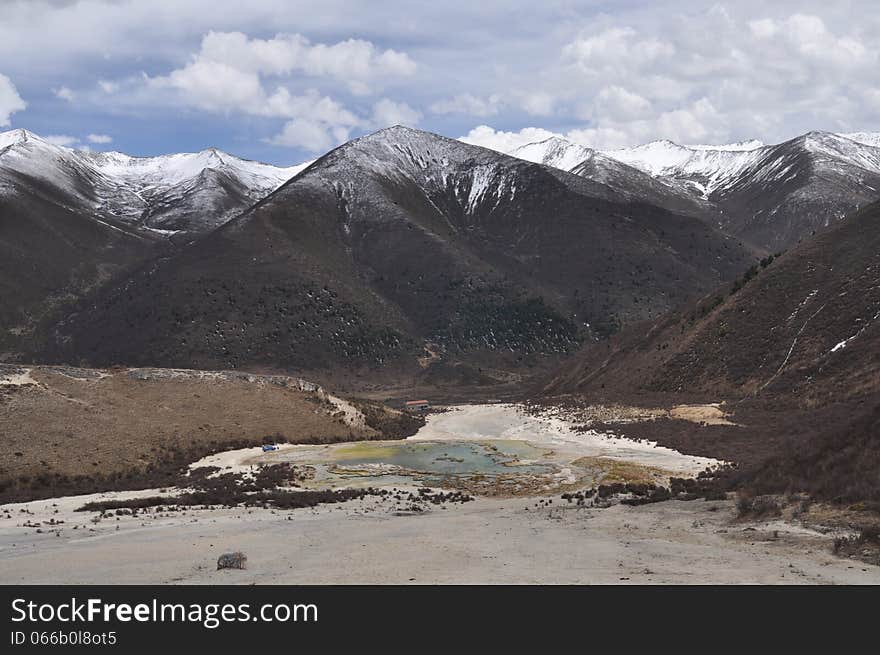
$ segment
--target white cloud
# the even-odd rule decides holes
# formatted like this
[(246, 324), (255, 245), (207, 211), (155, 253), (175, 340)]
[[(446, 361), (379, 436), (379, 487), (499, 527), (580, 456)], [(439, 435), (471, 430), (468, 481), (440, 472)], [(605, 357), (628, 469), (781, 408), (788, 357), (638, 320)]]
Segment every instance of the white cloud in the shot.
[(331, 78), (348, 84), (350, 91), (359, 95), (370, 93), (372, 83), (381, 83), (395, 77), (413, 75), (417, 65), (408, 55), (391, 49), (381, 50), (369, 41), (350, 39), (334, 44), (311, 44), (309, 40), (300, 34), (280, 34), (271, 39), (253, 39), (240, 32), (212, 32), (203, 37), (200, 49), (186, 66), (154, 79), (154, 83), (161, 84), (166, 83), (177, 88), (197, 94), (221, 90), (233, 92), (230, 102), (238, 104), (242, 95), (255, 92), (264, 77), (288, 76), (296, 72), (309, 76)]
[(612, 128), (596, 128), (576, 129), (565, 132), (555, 132), (539, 127), (527, 127), (515, 132), (498, 130), (486, 125), (481, 125), (470, 130), (468, 134), (458, 138), (462, 141), (508, 154), (520, 146), (544, 140), (551, 137), (557, 137), (592, 148), (601, 149), (613, 149), (626, 146), (631, 144), (631, 139), (628, 133)]
[(398, 103), (387, 98), (383, 98), (373, 105), (372, 126), (377, 129), (395, 125), (415, 126), (421, 120), (422, 114), (405, 103)]
[(281, 87), (267, 99), (266, 112), (270, 115), (290, 117), (278, 134), (267, 141), (278, 146), (301, 148), (313, 152), (325, 151), (349, 139), (353, 130), (358, 128), (378, 129), (398, 124), (413, 126), (421, 120), (422, 114), (405, 103), (383, 98), (373, 104), (371, 114), (367, 117), (360, 117), (329, 97), (323, 96), (311, 89), (301, 96), (292, 96), (285, 88)]
[(351, 94), (367, 95), (393, 78), (413, 75), (417, 66), (408, 55), (391, 49), (382, 50), (369, 41), (350, 39), (333, 44), (313, 44), (300, 34), (281, 34), (269, 39), (253, 39), (240, 32), (210, 32), (203, 37), (199, 51), (192, 56), (189, 63), (166, 74), (143, 78), (154, 99), (167, 95), (164, 101), (181, 103), (203, 110), (220, 113), (236, 112), (256, 116), (287, 119), (280, 132), (267, 141), (273, 144), (315, 151), (325, 150), (348, 138), (353, 129), (392, 122), (414, 124), (422, 115), (407, 104), (383, 98), (375, 103), (369, 116), (359, 116), (338, 101), (312, 88), (296, 95), (287, 86), (296, 74), (344, 83)]
[(599, 150), (611, 150), (626, 147), (641, 142), (653, 140), (651, 136), (634, 137), (631, 130), (624, 130), (613, 127), (600, 127), (570, 130), (565, 136), (570, 141)]
[(69, 147), (74, 147), (80, 140), (76, 137), (68, 135), (46, 135), (41, 138), (54, 145)]
[(556, 94), (568, 94), (570, 111), (588, 124), (569, 132), (570, 137), (589, 146), (607, 149), (663, 138), (686, 143), (710, 141), (720, 142), (753, 137), (773, 142), (808, 129), (868, 129), (879, 124), (872, 114), (870, 89), (880, 87), (880, 58), (870, 30), (853, 27), (834, 30), (822, 16), (802, 12), (765, 17), (716, 6), (706, 11), (675, 17), (655, 16), (655, 23), (625, 24), (603, 24), (572, 39), (560, 49), (561, 74), (554, 83)]
[(341, 127), (333, 127), (319, 121), (303, 118), (287, 122), (279, 134), (268, 140), (269, 143), (280, 146), (300, 148), (314, 152), (325, 151), (347, 139), (349, 135), (348, 129)]
[(293, 95), (284, 87), (278, 87), (272, 95), (249, 113), (290, 118), (309, 118), (330, 124), (348, 127), (353, 127), (361, 121), (357, 116), (338, 102), (327, 96), (323, 96), (316, 89), (310, 89), (301, 95)]
[(845, 35), (836, 35), (829, 31), (824, 21), (819, 16), (803, 14), (794, 14), (783, 20), (764, 19), (757, 21), (752, 21), (749, 25), (752, 32), (757, 38), (763, 40), (777, 38), (791, 50), (808, 60), (816, 60), (822, 67), (853, 68), (876, 60), (876, 53), (872, 53), (868, 46), (857, 37)]
[(111, 136), (102, 134), (88, 134), (87, 139), (90, 143), (99, 144), (106, 144), (110, 143), (114, 140)]
[(764, 39), (773, 37), (778, 31), (776, 21), (766, 18), (754, 20), (750, 21), (749, 20), (748, 25), (753, 35), (759, 38)]
[(728, 132), (724, 118), (707, 98), (702, 98), (688, 107), (674, 110), (661, 114), (653, 123), (652, 129), (670, 139), (682, 143), (687, 143), (722, 140)]
[(608, 121), (603, 126), (573, 129), (566, 132), (554, 132), (538, 127), (527, 127), (515, 132), (498, 130), (486, 125), (480, 125), (458, 140), (498, 151), (508, 153), (520, 146), (556, 136), (598, 150), (612, 150), (654, 140), (657, 134), (664, 134), (666, 138), (683, 143), (713, 142), (721, 144), (728, 129), (725, 119), (707, 99), (703, 98), (686, 107), (663, 113), (656, 117), (623, 123)]
[(563, 58), (573, 62), (584, 71), (591, 74), (604, 70), (611, 71), (626, 67), (638, 67), (646, 65), (656, 65), (660, 60), (671, 57), (676, 54), (676, 48), (672, 43), (650, 36), (642, 36), (631, 27), (613, 27), (596, 34), (575, 39), (563, 48)]
[(298, 147), (314, 152), (326, 150), (348, 139), (352, 129), (362, 123), (361, 119), (337, 102), (326, 96), (322, 96), (315, 90), (310, 90), (299, 96), (293, 96), (284, 87), (279, 87), (266, 101), (265, 107), (254, 113), (264, 112), (268, 115), (285, 117), (294, 119), (286, 122), (279, 134), (268, 140), (272, 144), (290, 147)]
[(200, 52), (195, 59), (225, 63), (240, 69), (267, 75), (287, 75), (296, 70), (315, 76), (330, 76), (344, 81), (359, 80), (390, 76), (411, 75), (416, 71), (416, 64), (407, 54), (388, 49), (382, 51), (369, 41), (358, 39), (350, 39), (334, 44), (311, 44), (307, 38), (299, 34), (280, 34), (271, 39), (252, 39), (240, 32), (210, 32), (203, 38)]
[(598, 95), (596, 103), (600, 113), (621, 119), (634, 118), (642, 118), (650, 112), (652, 105), (647, 99), (618, 85), (612, 85), (602, 88)]
[[(324, 142), (373, 127), (375, 106), (382, 97), (430, 115), (419, 123), (464, 134), (472, 125), (494, 121), (508, 130), (541, 123), (608, 147), (665, 137), (686, 140), (737, 140), (754, 136), (770, 143), (810, 129), (880, 130), (879, 13), (874, 0), (849, 0), (844, 4), (819, 0), (742, 0), (714, 3), (680, 0), (669, 3), (579, 3), (577, 12), (562, 3), (479, 3), (451, 0), (442, 6), (393, 0), (361, 6), (346, 2), (309, 3), (304, 0), (169, 0), (0, 2), (4, 7), (0, 30), (0, 65), (11, 78), (50, 80), (47, 86), (74, 88), (77, 104), (101, 111), (168, 121), (180, 129), (204, 112), (242, 114), (273, 123), (280, 140), (283, 123), (300, 121), (286, 132), (292, 141)], [(339, 121), (311, 117), (294, 106), (313, 87), (326, 102), (324, 117), (337, 113)], [(159, 108), (189, 108), (170, 116)], [(9, 121), (9, 113), (0, 102), (0, 120)], [(154, 85), (137, 75), (147, 70)], [(58, 131), (86, 132), (71, 125)]]
[(329, 98), (319, 96), (314, 90), (303, 96), (291, 97), (283, 89), (273, 96), (273, 104), (296, 118), (285, 123), (280, 133), (270, 139), (270, 143), (281, 146), (302, 148), (312, 152), (324, 151), (346, 141), (350, 136), (352, 130), (358, 127), (373, 129), (378, 129), (398, 124), (412, 126), (417, 124), (422, 117), (421, 113), (406, 104), (383, 98), (374, 104), (369, 118), (365, 119), (360, 118)]
[(0, 127), (10, 125), (10, 118), (13, 113), (26, 109), (27, 104), (20, 96), (16, 88), (8, 77), (0, 73)]
[(75, 98), (75, 94), (69, 87), (63, 86), (56, 89), (53, 89), (53, 93), (59, 98), (65, 100), (69, 102), (73, 102)]
[(491, 95), (485, 98), (481, 98), (468, 93), (464, 93), (445, 100), (436, 102), (431, 105), (431, 111), (438, 114), (447, 114), (458, 113), (467, 114), (473, 116), (484, 117), (497, 114), (501, 108), (502, 100), (499, 95)]
[(173, 89), (179, 92), (181, 101), (196, 107), (212, 111), (246, 111), (252, 113), (259, 113), (259, 107), (266, 104), (265, 94), (259, 77), (256, 73), (243, 71), (227, 63), (207, 60), (196, 60), (184, 68), (172, 71), (170, 75), (147, 79), (148, 86), (156, 90)]
[(866, 104), (875, 111), (880, 111), (880, 88), (870, 88), (863, 91), (863, 97)]
[(528, 114), (536, 116), (549, 116), (553, 114), (555, 106), (556, 100), (550, 93), (536, 92), (524, 95), (521, 100), (521, 106)]
[(459, 141), (480, 146), (501, 152), (510, 152), (520, 146), (560, 135), (542, 128), (528, 127), (516, 132), (496, 130), (488, 125), (480, 125), (469, 131), (467, 135), (459, 137)]

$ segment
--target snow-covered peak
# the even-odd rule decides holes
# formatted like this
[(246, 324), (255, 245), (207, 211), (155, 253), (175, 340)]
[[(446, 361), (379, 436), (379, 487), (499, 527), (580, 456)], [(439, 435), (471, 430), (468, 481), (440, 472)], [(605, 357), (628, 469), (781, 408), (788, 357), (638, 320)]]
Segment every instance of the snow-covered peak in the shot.
[(0, 132), (0, 151), (8, 147), (25, 141), (32, 136), (36, 136), (23, 129), (17, 129), (13, 130)]
[(649, 143), (628, 148), (606, 151), (605, 154), (625, 163), (638, 164), (641, 169), (654, 171), (656, 175), (664, 168), (679, 166), (692, 157), (694, 152), (750, 152), (766, 146), (762, 141), (754, 139), (725, 144), (700, 144), (682, 145), (667, 139), (661, 139)]
[(812, 131), (778, 145), (766, 145), (756, 140), (718, 146), (702, 145), (683, 146), (667, 140), (657, 141), (635, 147), (605, 152), (611, 157), (667, 182), (696, 193), (705, 199), (714, 193), (732, 189), (745, 178), (755, 181), (783, 180), (791, 177), (792, 173), (790, 157), (800, 152), (823, 166), (838, 167), (842, 163), (880, 174), (880, 135), (865, 133), (845, 135), (819, 131)]
[[(44, 180), (65, 193), (69, 203), (86, 207), (98, 214), (150, 225), (176, 220), (175, 207), (181, 208), (198, 198), (204, 215), (196, 229), (203, 229), (220, 224), (241, 208), (241, 202), (260, 200), (310, 165), (311, 161), (296, 166), (281, 167), (239, 158), (212, 147), (195, 153), (181, 153), (150, 157), (137, 157), (114, 151), (105, 152), (83, 151), (55, 145), (26, 130), (17, 129), (0, 133), (0, 174), (5, 169), (36, 179)], [(210, 172), (220, 174), (233, 184), (217, 183), (217, 175), (206, 175)]]
[(289, 167), (280, 167), (240, 158), (215, 148), (210, 148), (194, 153), (179, 153), (150, 157), (138, 157), (115, 151), (104, 152), (77, 150), (52, 144), (38, 135), (25, 129), (16, 129), (0, 133), (0, 151), (12, 145), (31, 144), (54, 151), (59, 157), (68, 155), (82, 165), (87, 165), (108, 178), (118, 178), (128, 184), (137, 181), (148, 184), (157, 184), (172, 186), (194, 178), (206, 169), (223, 170), (245, 177), (247, 181), (256, 183), (262, 188), (276, 188), (308, 166), (312, 161)]
[(19, 128), (0, 133), (0, 153), (8, 148), (23, 148), (30, 151), (39, 150), (55, 153), (56, 155), (63, 156), (67, 153), (74, 153), (72, 149), (64, 146), (58, 145), (50, 140), (42, 137), (26, 129)]
[(794, 141), (800, 141), (804, 143), (822, 143), (838, 141), (842, 138), (841, 136), (830, 132), (819, 130), (810, 130), (799, 137), (795, 137)]
[(844, 135), (817, 131), (811, 131), (793, 141), (819, 160), (842, 162), (876, 173), (880, 173), (880, 147), (870, 144), (866, 144), (852, 139)]
[(682, 146), (666, 139), (631, 148), (609, 151), (604, 154), (652, 175), (681, 186), (703, 198), (708, 198), (714, 191), (734, 183), (740, 173), (761, 158), (768, 148), (755, 141), (719, 146)]
[(0, 175), (6, 169), (31, 178), (40, 179), (74, 197), (87, 196), (90, 202), (94, 197), (90, 190), (107, 182), (99, 172), (79, 153), (68, 148), (53, 144), (28, 130), (18, 129), (0, 133)]
[[(471, 215), (482, 209), (494, 211), (512, 200), (516, 195), (523, 162), (495, 151), (429, 132), (403, 126), (392, 126), (347, 142), (318, 160), (316, 164), (285, 188), (293, 193), (309, 185), (332, 186), (345, 200), (349, 212), (375, 212), (374, 199), (383, 196), (389, 180), (422, 188), (428, 199), (443, 197), (447, 201), (457, 203), (465, 214)], [(398, 211), (396, 204), (385, 209), (391, 212)], [(284, 201), (283, 189), (276, 197)]]
[(717, 145), (712, 145), (692, 144), (684, 146), (693, 150), (708, 150), (731, 151), (745, 151), (754, 150), (765, 146), (765, 142), (755, 139), (751, 139), (733, 143)]
[(593, 156), (595, 151), (585, 146), (554, 136), (541, 141), (524, 145), (514, 149), (508, 154), (521, 159), (569, 171), (585, 160)]
[(855, 132), (851, 133), (841, 133), (837, 135), (864, 145), (880, 147), (880, 133), (874, 132)]
[(430, 147), (438, 142), (450, 140), (445, 137), (429, 132), (401, 125), (393, 125), (354, 139), (340, 146), (339, 150), (343, 151), (360, 148), (366, 150), (374, 148), (397, 148), (410, 146), (421, 147)]
[(212, 148), (195, 153), (183, 153), (151, 157), (134, 157), (118, 152), (84, 153), (103, 174), (132, 183), (173, 186), (195, 178), (207, 169), (228, 172), (243, 180), (247, 186), (256, 186), (262, 189), (274, 189), (288, 180), (310, 163), (291, 167), (278, 167), (263, 163), (239, 158), (216, 149)]
[(652, 175), (661, 175), (671, 169), (680, 167), (693, 157), (696, 151), (664, 139), (637, 146), (631, 148), (614, 150), (604, 152), (605, 155), (629, 165), (640, 169)]
[(382, 129), (344, 144), (327, 155), (323, 160), (326, 166), (331, 166), (337, 171), (357, 170), (374, 172), (384, 176), (423, 176), (427, 174), (442, 174), (455, 165), (470, 160), (472, 164), (495, 155), (492, 151), (418, 129), (398, 125)]

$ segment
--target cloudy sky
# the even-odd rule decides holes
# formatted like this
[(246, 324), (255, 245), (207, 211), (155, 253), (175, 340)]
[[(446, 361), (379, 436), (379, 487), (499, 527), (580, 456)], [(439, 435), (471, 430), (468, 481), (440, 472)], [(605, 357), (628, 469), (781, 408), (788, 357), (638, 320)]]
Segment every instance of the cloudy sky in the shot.
[(348, 139), (397, 122), (491, 146), (532, 141), (554, 132), (593, 147), (609, 149), (665, 138), (684, 143), (720, 143), (755, 138), (774, 143), (811, 129), (880, 131), (880, 9), (874, 0), (701, 2), (696, 0), (525, 2), (465, 2), (235, 0), (0, 0), (0, 129), (24, 127), (68, 145), (149, 155), (215, 146), (244, 156), (285, 165), (308, 159)]

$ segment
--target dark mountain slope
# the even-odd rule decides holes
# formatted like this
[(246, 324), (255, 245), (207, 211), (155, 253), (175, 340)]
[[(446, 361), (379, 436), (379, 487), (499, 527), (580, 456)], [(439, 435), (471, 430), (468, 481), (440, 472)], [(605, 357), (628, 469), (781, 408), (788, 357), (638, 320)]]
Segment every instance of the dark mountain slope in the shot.
[(700, 217), (709, 220), (715, 217), (716, 211), (709, 203), (663, 182), (640, 170), (593, 150), (586, 158), (569, 171), (574, 174), (605, 184), (629, 201), (643, 202), (667, 209), (673, 212)]
[(552, 392), (585, 392), (601, 388), (653, 391), (696, 392), (725, 397), (785, 396), (807, 406), (865, 396), (880, 391), (880, 204), (873, 204), (764, 267), (756, 267), (740, 289), (726, 287), (685, 311), (679, 311), (583, 354), (547, 388)]
[(820, 431), (822, 435), (814, 440), (804, 439), (805, 431), (788, 441), (779, 452), (755, 468), (749, 468), (734, 477), (734, 483), (760, 493), (806, 492), (817, 498), (829, 499), (840, 503), (855, 503), (869, 501), (875, 512), (880, 510), (880, 403), (876, 400), (859, 408), (843, 426), (830, 426), (824, 421), (812, 426), (812, 431)]
[(740, 281), (654, 323), (646, 323), (578, 355), (544, 390), (551, 395), (574, 394), (576, 402), (596, 402), (596, 398), (677, 403), (693, 398), (726, 402), (738, 425), (714, 431), (692, 425), (659, 422), (626, 430), (629, 436), (647, 438), (693, 453), (718, 454), (742, 466), (726, 476), (728, 486), (756, 493), (808, 492), (815, 498), (840, 502), (880, 501), (880, 442), (878, 436), (880, 409), (880, 203), (874, 203), (762, 268), (758, 266)]
[(583, 339), (612, 332), (620, 324), (657, 315), (696, 292), (705, 291), (741, 272), (752, 256), (742, 246), (699, 221), (644, 204), (622, 204), (608, 187), (579, 177), (424, 132), (397, 127), (358, 139), (333, 151), (242, 216), (207, 237), (103, 293), (58, 328), (59, 340), (42, 357), (103, 363), (215, 366), (264, 366), (300, 369), (398, 364), (412, 368), (426, 343), (445, 360), (453, 360), (467, 352), (469, 360), (514, 366), (524, 358), (567, 352)]
[(721, 187), (709, 197), (723, 212), (719, 224), (725, 230), (773, 251), (788, 248), (817, 231), (828, 227), (855, 210), (880, 198), (880, 148), (857, 143), (838, 135), (821, 132), (812, 132), (778, 145), (764, 148), (760, 158), (742, 171), (732, 183)]
[(55, 145), (24, 129), (0, 132), (0, 329), (0, 356), (9, 360), (24, 350), (34, 350), (44, 327), (56, 319), (78, 298), (171, 245), (169, 239), (185, 243), (196, 234), (209, 231), (271, 192), (299, 168), (282, 169), (233, 157), (215, 150), (150, 158), (136, 158), (121, 154), (78, 151)]
[(81, 209), (69, 194), (46, 182), (0, 170), (0, 357), (9, 359), (22, 349), (31, 347), (34, 333), (65, 306), (96, 286), (141, 260), (155, 247), (157, 237), (127, 226), (99, 220)]
[(518, 158), (563, 170), (601, 184), (613, 191), (619, 201), (648, 203), (678, 213), (708, 218), (715, 215), (714, 208), (709, 203), (678, 187), (657, 179), (650, 174), (590, 148), (572, 142), (560, 137), (554, 136), (543, 140), (518, 147), (506, 153)]
[(225, 170), (205, 169), (193, 178), (184, 180), (153, 196), (144, 208), (139, 220), (142, 224), (152, 228), (173, 231), (207, 232), (223, 222), (223, 217), (229, 217), (247, 208), (260, 198), (238, 178)]

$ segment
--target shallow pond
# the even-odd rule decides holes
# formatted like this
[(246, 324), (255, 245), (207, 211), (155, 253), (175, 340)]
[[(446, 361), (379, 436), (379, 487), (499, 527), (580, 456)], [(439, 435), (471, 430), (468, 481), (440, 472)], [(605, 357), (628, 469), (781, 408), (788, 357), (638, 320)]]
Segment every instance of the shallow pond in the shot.
[(415, 442), (360, 442), (308, 449), (296, 448), (281, 451), (270, 461), (289, 461), (314, 468), (316, 472), (312, 484), (320, 486), (343, 484), (347, 486), (384, 486), (390, 484), (419, 484), (466, 487), (478, 480), (490, 484), (520, 476), (533, 479), (552, 475), (559, 470), (556, 466), (543, 460), (548, 452), (522, 441), (504, 440), (489, 440), (478, 442), (425, 441)]
[(594, 486), (609, 481), (662, 482), (672, 475), (693, 475), (715, 461), (687, 455), (646, 442), (637, 442), (607, 434), (577, 429), (566, 420), (551, 416), (540, 416), (513, 405), (473, 405), (455, 407), (429, 416), (427, 423), (417, 434), (403, 441), (366, 441), (325, 445), (284, 444), (276, 451), (257, 454), (251, 449), (210, 456), (201, 462), (202, 466), (213, 465), (225, 470), (288, 462), (304, 469), (303, 487), (324, 488), (421, 485), (459, 489), (486, 495), (512, 495), (552, 493), (562, 488), (570, 489)]
[(465, 475), (480, 474), (489, 475), (508, 474), (512, 472), (540, 474), (548, 473), (553, 468), (547, 464), (523, 464), (523, 460), (535, 460), (542, 457), (543, 451), (524, 442), (506, 441), (488, 441), (484, 442), (422, 442), (376, 443), (364, 442), (341, 446), (333, 450), (332, 457), (338, 470), (351, 470), (378, 465), (387, 465), (411, 471), (439, 475)]

